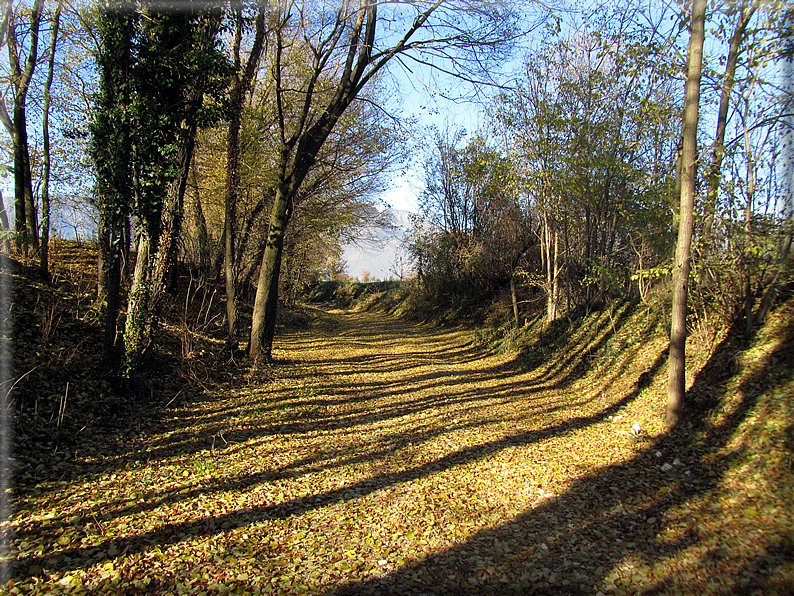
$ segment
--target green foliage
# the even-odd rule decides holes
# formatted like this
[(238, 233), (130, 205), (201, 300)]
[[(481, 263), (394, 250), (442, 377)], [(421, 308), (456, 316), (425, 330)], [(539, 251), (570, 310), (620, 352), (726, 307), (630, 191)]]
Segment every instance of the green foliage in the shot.
[(672, 263), (666, 263), (652, 268), (640, 270), (637, 271), (631, 275), (631, 280), (648, 279), (657, 279), (671, 275), (672, 271)]
[[(100, 45), (97, 60), (101, 75), (97, 106), (90, 128), (92, 153), (97, 173), (98, 190), (104, 201), (106, 211), (118, 215), (134, 207), (136, 215), (154, 229), (162, 208), (167, 187), (183, 170), (178, 154), (187, 141), (186, 135), (193, 135), (197, 126), (206, 126), (217, 122), (222, 115), (221, 105), (232, 67), (219, 48), (215, 36), (206, 32), (218, 10), (205, 7), (204, 12), (192, 14), (181, 5), (153, 4), (111, 0), (103, 6), (99, 19)], [(133, 206), (133, 184), (139, 191), (137, 203)]]
[(99, 16), (99, 34), (102, 44), (96, 59), (100, 72), (99, 90), (93, 121), (88, 125), (91, 136), (91, 152), (97, 179), (97, 186), (102, 212), (108, 217), (117, 220), (128, 211), (132, 203), (132, 173), (130, 167), (132, 136), (134, 38), (138, 20), (133, 3), (121, 2), (108, 4)]
[(176, 7), (170, 11), (161, 4), (144, 6), (146, 15), (136, 35), (136, 60), (133, 70), (136, 100), (132, 109), (132, 120), (135, 131), (136, 170), (142, 196), (136, 208), (138, 216), (152, 225), (159, 219), (169, 184), (183, 173), (184, 164), (179, 155), (198, 127), (214, 124), (222, 115), (221, 104), (232, 67), (219, 48), (215, 35), (207, 32), (219, 17), (217, 10), (207, 6), (202, 13), (194, 14)]

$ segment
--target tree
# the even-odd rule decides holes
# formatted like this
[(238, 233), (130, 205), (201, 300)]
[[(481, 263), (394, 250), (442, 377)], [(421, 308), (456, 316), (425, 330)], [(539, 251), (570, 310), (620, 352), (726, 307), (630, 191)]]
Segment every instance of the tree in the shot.
[(240, 182), (240, 147), (239, 136), (244, 102), (247, 94), (250, 90), (263, 51), (266, 32), (265, 19), (265, 7), (259, 4), (255, 19), (255, 34), (252, 46), (244, 66), (242, 65), (240, 53), (244, 22), (241, 3), (236, 3), (233, 9), (235, 28), (233, 48), (234, 71), (231, 82), (228, 114), (225, 207), (224, 248), (227, 324), (228, 324), (227, 345), (234, 350), (238, 350), (237, 309), (237, 300), (236, 291), (237, 277), (235, 253), (236, 213)]
[(106, 301), (103, 351), (106, 367), (114, 366), (116, 358), (117, 323), (120, 305), (120, 287), (123, 229), (133, 202), (132, 163), (132, 124), (131, 117), (133, 94), (134, 39), (137, 22), (134, 4), (130, 2), (111, 2), (104, 5), (99, 20), (100, 47), (96, 58), (100, 76), (95, 115), (90, 127), (92, 135), (91, 152), (96, 174), (96, 191), (98, 196), (100, 217), (98, 227), (100, 288), (104, 290)]
[(26, 116), (27, 98), (30, 85), (38, 59), (38, 40), (44, 0), (35, 0), (30, 12), (28, 48), (27, 56), (22, 67), (21, 48), (17, 34), (12, 0), (8, 0), (4, 5), (4, 25), (8, 28), (6, 33), (13, 90), (13, 116), (9, 117), (4, 101), (0, 101), (0, 118), (11, 136), (13, 142), (14, 164), (15, 212), (16, 241), (26, 254), (30, 246), (38, 250), (38, 226), (36, 209), (34, 201)]
[[(422, 271), (422, 288), (426, 295), (424, 301), (465, 306), (481, 305), (497, 296), (509, 285), (514, 295), (516, 269), (529, 247), (537, 243), (531, 229), (531, 222), (521, 204), (523, 184), (517, 173), (519, 167), (482, 135), (478, 135), (459, 146), (464, 137), (463, 131), (436, 132), (432, 150), (425, 164), (425, 188), (419, 199), (422, 224), (418, 228), (408, 247), (417, 265)], [(513, 317), (518, 320), (518, 303), (516, 299)]]
[[(547, 321), (551, 322), (582, 303), (592, 306), (616, 296), (626, 296), (631, 287), (630, 279), (637, 269), (657, 265), (668, 255), (669, 239), (656, 223), (666, 215), (670, 154), (674, 143), (673, 116), (680, 108), (670, 83), (672, 76), (668, 49), (650, 16), (636, 9), (601, 6), (582, 15), (582, 23), (573, 22), (558, 30), (550, 30), (527, 54), (524, 72), (516, 89), (498, 96), (495, 124), (506, 134), (510, 154), (523, 176), (522, 204), (540, 249), (525, 256), (522, 276), (527, 286), (540, 288), (545, 295)], [(631, 248), (640, 238), (642, 247), (632, 252)]]
[(43, 276), (49, 279), (49, 249), (50, 219), (51, 213), (49, 188), (50, 184), (51, 160), (49, 119), (51, 96), (51, 89), (54, 73), (56, 49), (58, 39), (62, 6), (62, 0), (58, 0), (53, 17), (50, 46), (47, 64), (47, 74), (44, 89), (44, 102), (42, 120), (44, 166), (41, 194), (42, 224), (40, 266)]
[(137, 255), (129, 296), (124, 335), (126, 362), (129, 369), (134, 369), (149, 346), (158, 309), (166, 290), (167, 273), (175, 260), (182, 221), (185, 191), (198, 126), (216, 122), (220, 114), (219, 99), (227, 84), (228, 64), (217, 48), (221, 9), (208, 3), (184, 4), (142, 3), (124, 1), (107, 4), (102, 17), (98, 58), (101, 74), (101, 91), (93, 126), (93, 152), (100, 193), (104, 193), (100, 206), (103, 237), (107, 238), (109, 258), (105, 270), (110, 287), (106, 333), (106, 353), (112, 350), (118, 268), (119, 245), (127, 215), (131, 209), (137, 220)]
[(135, 205), (134, 212), (138, 220), (136, 262), (129, 295), (124, 337), (127, 366), (134, 369), (150, 345), (159, 306), (166, 292), (167, 275), (175, 260), (183, 218), (183, 204), (198, 126), (212, 124), (220, 116), (219, 99), (227, 84), (229, 65), (217, 47), (221, 15), (220, 7), (207, 3), (186, 6), (178, 2), (171, 6), (154, 2), (143, 5), (144, 14), (137, 37), (135, 62), (133, 76), (135, 98), (133, 117), (133, 170)]
[(725, 150), (725, 138), (731, 94), (733, 89), (736, 67), (748, 25), (758, 7), (755, 3), (749, 6), (747, 0), (743, 0), (738, 9), (737, 23), (733, 34), (730, 39), (730, 44), (723, 82), (718, 115), (716, 135), (712, 159), (708, 174), (708, 187), (704, 209), (703, 231), (701, 241), (704, 251), (707, 251), (711, 240), (711, 233), (714, 221), (717, 198), (720, 182), (720, 171)]
[(685, 393), (685, 355), (687, 307), (687, 293), (691, 263), (691, 246), (694, 217), (694, 200), (698, 155), (697, 146), (700, 94), (700, 84), (705, 33), (706, 0), (693, 0), (690, 16), (690, 38), (687, 55), (687, 70), (682, 131), (683, 146), (682, 150), (680, 218), (673, 273), (673, 299), (668, 370), (668, 391), (666, 423), (671, 426), (678, 424), (682, 417)]
[[(275, 57), (273, 71), (277, 117), (278, 155), (274, 198), (253, 311), (249, 355), (254, 360), (269, 360), (271, 356), (284, 239), (294, 207), (294, 201), (321, 148), (343, 114), (366, 85), (396, 57), (411, 57), (419, 62), (446, 60), (450, 70), (471, 75), (474, 69), (487, 68), (514, 36), (512, 16), (506, 5), (493, 2), (461, 2), (438, 0), (431, 2), (411, 2), (383, 5), (375, 0), (360, 0), (356, 2), (341, 2), (334, 11), (324, 3), (299, 6), (292, 2), (279, 3), (273, 42)], [(289, 63), (298, 65), (290, 72)], [(379, 36), (378, 24), (383, 26)]]

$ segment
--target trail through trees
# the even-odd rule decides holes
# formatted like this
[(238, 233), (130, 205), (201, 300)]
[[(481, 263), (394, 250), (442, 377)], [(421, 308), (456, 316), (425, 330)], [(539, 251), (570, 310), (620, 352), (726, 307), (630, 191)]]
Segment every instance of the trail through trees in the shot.
[[(739, 585), (777, 594), (788, 591), (785, 541), (774, 530), (792, 526), (789, 494), (769, 484), (790, 474), (775, 445), (756, 451), (765, 467), (756, 476), (740, 469), (730, 439), (772, 436), (764, 424), (776, 424), (789, 402), (776, 396), (791, 389), (792, 369), (792, 304), (773, 315), (767, 337), (776, 339), (758, 350), (743, 374), (724, 380), (726, 401), (723, 420), (710, 416), (687, 418), (692, 432), (666, 431), (659, 415), (667, 335), (646, 310), (593, 314), (564, 333), (543, 337), (522, 355), (492, 353), (473, 343), (471, 332), (415, 326), (378, 313), (317, 309), (304, 329), (283, 334), (274, 355), (277, 365), (257, 368), (229, 383), (205, 384), (202, 392), (172, 404), (115, 437), (97, 426), (81, 431), (79, 445), (59, 446), (50, 481), (20, 454), (16, 477), (36, 479), (15, 491), (10, 567), (16, 593), (54, 593), (67, 587), (105, 593), (427, 593), (484, 594), (535, 588), (543, 593), (635, 592), (653, 585), (666, 592), (722, 594)], [(724, 374), (723, 353), (736, 354), (727, 342), (703, 368), (704, 378), (719, 382), (708, 371)], [(756, 553), (764, 552), (764, 568), (754, 567)], [(766, 413), (752, 423), (755, 404)]]

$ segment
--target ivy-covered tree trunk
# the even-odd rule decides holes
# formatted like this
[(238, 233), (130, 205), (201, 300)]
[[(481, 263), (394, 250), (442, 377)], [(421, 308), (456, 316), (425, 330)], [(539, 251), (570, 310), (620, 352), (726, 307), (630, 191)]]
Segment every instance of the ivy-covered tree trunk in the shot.
[(146, 15), (139, 33), (137, 60), (134, 69), (136, 127), (134, 133), (134, 165), (137, 177), (135, 213), (138, 219), (136, 264), (130, 290), (124, 340), (127, 369), (135, 370), (151, 344), (158, 311), (166, 290), (169, 271), (175, 263), (184, 214), (184, 200), (197, 129), (201, 122), (210, 122), (217, 117), (205, 102), (206, 97), (217, 98), (226, 85), (227, 63), (216, 47), (221, 15), (220, 8), (203, 4), (193, 13), (177, 6), (172, 11), (160, 4), (145, 4)]
[[(196, 124), (194, 120), (182, 131), (177, 159), (178, 173), (177, 177), (168, 184), (166, 199), (160, 220), (158, 245), (153, 264), (150, 294), (148, 309), (150, 313), (157, 313), (160, 304), (166, 292), (167, 286), (166, 282), (169, 272), (176, 262), (179, 235), (180, 235), (184, 218), (184, 199), (186, 191), (189, 171), (195, 145), (196, 129)], [(201, 107), (201, 92), (196, 92), (190, 100), (196, 111)]]
[(124, 336), (124, 344), (126, 359), (126, 366), (134, 370), (137, 366), (150, 343), (152, 323), (147, 307), (150, 295), (148, 282), (151, 278), (152, 233), (145, 226), (141, 226), (138, 231), (138, 235), (136, 245), (137, 253), (131, 285), (129, 293)]
[(100, 17), (99, 30), (101, 45), (97, 58), (100, 74), (99, 92), (95, 117), (91, 125), (92, 138), (91, 153), (96, 169), (96, 185), (100, 207), (98, 232), (99, 240), (99, 300), (106, 300), (104, 327), (103, 356), (106, 367), (113, 368), (118, 364), (116, 350), (117, 324), (120, 307), (121, 264), (124, 240), (123, 228), (132, 199), (130, 110), (132, 99), (131, 76), (133, 44), (136, 18), (132, 2), (110, 3)]

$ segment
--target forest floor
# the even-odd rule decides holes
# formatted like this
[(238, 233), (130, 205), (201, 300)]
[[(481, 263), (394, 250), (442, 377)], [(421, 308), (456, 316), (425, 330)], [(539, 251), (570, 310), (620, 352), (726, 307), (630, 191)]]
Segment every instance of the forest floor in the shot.
[[(784, 594), (794, 593), (794, 417), (794, 301), (788, 300), (744, 351), (728, 330), (701, 361), (693, 357), (688, 422), (672, 432), (663, 426), (666, 339), (657, 318), (645, 310), (626, 307), (580, 319), (550, 347), (539, 340), (533, 351), (499, 353), (474, 343), (472, 331), (419, 326), (381, 313), (306, 306), (307, 324), (277, 336), (274, 365), (252, 369), (242, 361), (238, 373), (224, 382), (194, 373), (194, 389), (138, 418), (133, 426), (117, 432), (110, 427), (82, 430), (44, 466), (18, 445), (12, 519), (4, 526), (12, 542), (3, 557), (7, 593), (300, 594)], [(186, 365), (202, 356), (186, 353)]]

